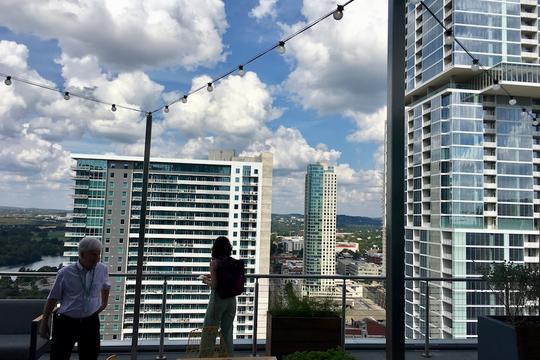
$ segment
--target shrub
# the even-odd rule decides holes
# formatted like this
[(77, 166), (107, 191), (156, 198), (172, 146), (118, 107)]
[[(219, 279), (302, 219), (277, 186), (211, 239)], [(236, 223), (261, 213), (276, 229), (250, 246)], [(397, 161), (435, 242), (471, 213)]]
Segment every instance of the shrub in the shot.
[(325, 351), (314, 351), (296, 352), (286, 356), (283, 360), (354, 360), (354, 357), (344, 351), (340, 346), (336, 348)]
[(307, 297), (300, 297), (295, 293), (291, 283), (288, 283), (285, 287), (285, 299), (282, 299), (272, 306), (270, 313), (274, 316), (308, 317), (331, 317), (340, 316), (339, 306), (333, 300), (326, 298), (322, 299), (318, 299)]
[(487, 282), (490, 289), (494, 291), (499, 303), (504, 305), (507, 318), (511, 323), (516, 323), (517, 319), (528, 314), (535, 314), (538, 310), (538, 304), (540, 296), (540, 272), (538, 266), (523, 266), (525, 265), (503, 262), (505, 263), (494, 263), (482, 270), (483, 277)]

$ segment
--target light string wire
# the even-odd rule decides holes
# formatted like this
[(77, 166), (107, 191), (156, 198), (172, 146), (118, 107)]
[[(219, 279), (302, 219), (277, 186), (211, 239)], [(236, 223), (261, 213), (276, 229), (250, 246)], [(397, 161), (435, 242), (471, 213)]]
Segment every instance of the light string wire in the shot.
[(13, 81), (17, 81), (25, 84), (55, 92), (62, 94), (65, 96), (67, 95), (83, 99), (89, 101), (115, 107), (133, 111), (140, 113), (146, 113), (145, 111), (132, 107), (125, 105), (112, 103), (108, 102), (76, 92), (73, 92), (65, 90), (61, 90), (57, 88), (47, 85), (39, 83), (22, 78), (0, 72), (0, 76), (2, 76)]
[[(186, 93), (181, 97), (169, 103), (164, 103), (159, 107), (152, 111), (146, 111), (131, 106), (119, 104), (102, 100), (97, 98), (85, 95), (79, 92), (72, 92), (65, 89), (64, 90), (54, 87), (1, 72), (0, 76), (4, 77), (6, 85), (10, 85), (12, 80), (32, 86), (59, 93), (63, 95), (67, 101), (70, 97), (74, 97), (101, 104), (110, 106), (112, 111), (116, 111), (117, 108), (128, 110), (148, 115), (158, 112), (162, 110), (168, 111), (170, 106), (175, 104), (181, 101), (185, 102), (189, 96), (211, 86), (221, 80), (237, 71), (243, 70), (246, 65), (250, 64), (278, 47), (284, 47), (285, 43), (313, 27), (333, 14), (336, 20), (340, 20), (343, 15), (344, 8), (355, 0), (349, 0), (341, 5), (337, 5), (336, 9), (332, 10), (324, 15), (308, 24), (294, 33), (287, 36), (272, 46), (258, 53), (238, 66), (213, 79), (208, 83)], [(341, 16), (336, 16), (337, 12)]]
[[(423, 0), (421, 0), (417, 3), (428, 12), (444, 30), (443, 36), (449, 34), (452, 36), (452, 40), (456, 42), (466, 53), (479, 68), (481, 70), (491, 79), (495, 85), (495, 80), (500, 81), (494, 78), (489, 69), (481, 64), (478, 58), (474, 57), (470, 52), (463, 44), (460, 40), (456, 38), (452, 30), (446, 27), (441, 20), (440, 20)], [(537, 120), (537, 116), (526, 108), (522, 108), (522, 112), (526, 112), (527, 114), (533, 121)], [(503, 90), (511, 99), (515, 97), (499, 82), (497, 82), (501, 90)], [(538, 127), (540, 125), (532, 125)]]
[(343, 11), (344, 8), (355, 0), (349, 0), (342, 5), (338, 5), (336, 9), (332, 10), (324, 15), (308, 24), (294, 33), (287, 36), (273, 45), (250, 58), (238, 66), (213, 79), (209, 82), (191, 91), (186, 93), (181, 97), (169, 103), (164, 104), (158, 108), (149, 113), (154, 113), (160, 111), (173, 105), (184, 99), (184, 101), (193, 94), (198, 92), (219, 81), (239, 70), (240, 67), (244, 68), (247, 65), (252, 63), (263, 56), (272, 51), (280, 46), (284, 46), (286, 42), (290, 41), (290, 40), (311, 28), (338, 11)]

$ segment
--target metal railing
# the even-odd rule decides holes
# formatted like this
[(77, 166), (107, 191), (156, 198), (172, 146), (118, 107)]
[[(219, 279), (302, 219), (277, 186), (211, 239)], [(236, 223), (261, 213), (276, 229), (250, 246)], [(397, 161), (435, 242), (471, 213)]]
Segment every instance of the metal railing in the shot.
[[(341, 288), (341, 294), (336, 294), (336, 298), (339, 296), (341, 304), (341, 346), (345, 348), (346, 330), (347, 284), (347, 281), (368, 282), (382, 282), (386, 281), (386, 277), (382, 276), (354, 276), (330, 275), (326, 276), (316, 275), (293, 275), (271, 274), (247, 274), (248, 281), (254, 278), (254, 285), (248, 283), (246, 287), (253, 287), (253, 303), (249, 302), (240, 305), (253, 305), (253, 324), (252, 343), (251, 345), (253, 357), (257, 355), (257, 342), (260, 288), (260, 280), (264, 279), (297, 280), (334, 280), (336, 283), (336, 288)], [(423, 357), (430, 357), (430, 342), (431, 336), (430, 331), (431, 327), (430, 320), (430, 303), (431, 299), (430, 288), (430, 283), (437, 282), (446, 282), (450, 283), (461, 282), (483, 282), (483, 278), (452, 278), (444, 277), (440, 278), (432, 277), (406, 277), (405, 282), (419, 282), (425, 284), (423, 317), (425, 325), (423, 333), (424, 341), (424, 348)], [(142, 276), (147, 279), (152, 278), (163, 282), (161, 294), (161, 314), (159, 344), (159, 353), (158, 358), (164, 359), (164, 348), (168, 286), (171, 286), (170, 278), (181, 279), (188, 279), (192, 280), (198, 277), (200, 274), (179, 274), (157, 273), (146, 273)], [(31, 277), (35, 278), (52, 277), (56, 276), (56, 272), (0, 272), (0, 277)], [(135, 278), (135, 273), (111, 273), (110, 277)]]

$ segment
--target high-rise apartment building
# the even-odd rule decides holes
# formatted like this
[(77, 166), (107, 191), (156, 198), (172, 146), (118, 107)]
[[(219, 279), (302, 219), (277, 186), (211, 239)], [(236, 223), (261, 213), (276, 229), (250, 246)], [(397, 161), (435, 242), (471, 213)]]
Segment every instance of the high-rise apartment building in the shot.
[[(166, 337), (173, 339), (187, 338), (189, 332), (197, 328), (201, 328), (209, 297), (209, 288), (195, 277), (209, 272), (213, 240), (220, 235), (229, 237), (233, 246), (233, 256), (245, 260), (247, 273), (269, 273), (272, 165), (272, 155), (264, 153), (257, 157), (237, 157), (231, 152), (211, 152), (208, 160), (151, 159), (149, 178), (144, 260), (143, 272), (168, 274), (166, 313)], [(76, 262), (78, 241), (85, 235), (97, 236), (103, 240), (102, 261), (108, 265), (110, 273), (124, 272), (136, 273), (138, 236), (141, 205), (143, 166), (142, 158), (122, 156), (72, 155), (76, 162), (75, 173), (73, 221), (66, 225), (71, 229), (66, 233), (65, 256)], [(108, 309), (101, 314), (103, 339), (128, 339), (132, 334), (135, 278), (111, 277), (112, 285)], [(158, 338), (160, 330), (163, 278), (143, 278), (139, 335), (141, 339)], [(237, 315), (234, 327), (235, 338), (252, 338), (254, 322), (254, 282), (251, 278), (246, 285), (246, 292), (237, 299)], [(258, 335), (265, 338), (267, 299), (267, 286), (261, 286), (258, 317)], [(193, 278), (175, 278), (174, 274), (192, 274)]]
[[(325, 164), (310, 164), (307, 168), (305, 182), (304, 240), (304, 275), (336, 275), (336, 270), (336, 212), (337, 199), (336, 192), (336, 174), (333, 167)], [(334, 281), (329, 279), (323, 280), (306, 280), (304, 291), (310, 295), (333, 295), (335, 291)]]
[[(406, 276), (478, 277), (481, 269), (492, 262), (509, 261), (520, 264), (539, 263), (540, 212), (540, 129), (532, 125), (531, 113), (540, 118), (539, 7), (538, 0), (423, 0), (435, 15), (451, 32), (447, 33), (422, 5), (411, 1), (407, 4), (406, 45), (406, 101), (405, 196)], [(477, 336), (476, 320), (479, 315), (503, 312), (501, 306), (483, 284), (471, 282), (430, 282), (431, 336), (442, 338), (468, 338)], [(406, 337), (422, 338), (424, 330), (425, 282), (406, 282)], [(459, 40), (477, 61), (473, 61), (454, 39)]]

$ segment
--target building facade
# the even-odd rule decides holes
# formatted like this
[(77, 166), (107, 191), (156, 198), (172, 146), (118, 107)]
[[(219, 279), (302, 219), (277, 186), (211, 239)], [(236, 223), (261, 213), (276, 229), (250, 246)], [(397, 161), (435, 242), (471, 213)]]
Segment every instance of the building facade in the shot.
[[(540, 129), (532, 124), (534, 115), (540, 117), (539, 4), (537, 0), (425, 0), (424, 2), (451, 32), (446, 32), (421, 4), (408, 3), (406, 31), (406, 83), (405, 196), (406, 276), (453, 277), (479, 277), (482, 269), (494, 262), (510, 261), (520, 264), (539, 263), (540, 210)], [(502, 306), (484, 285), (473, 282), (430, 282), (430, 335), (435, 338), (472, 338), (477, 336), (477, 319), (478, 315), (502, 313)], [(425, 282), (406, 282), (406, 337), (422, 338), (425, 330)], [(456, 39), (460, 41), (479, 63), (479, 70)]]
[[(305, 182), (304, 240), (304, 275), (335, 275), (336, 268), (335, 250), (336, 246), (337, 190), (337, 179), (333, 167), (325, 164), (310, 164), (307, 168)], [(304, 291), (312, 295), (333, 295), (335, 289), (333, 280), (306, 280)]]
[[(144, 260), (143, 272), (167, 274), (166, 337), (173, 339), (185, 339), (193, 329), (201, 328), (209, 298), (209, 289), (197, 277), (208, 272), (213, 240), (218, 236), (227, 236), (233, 246), (233, 256), (245, 260), (247, 273), (269, 273), (272, 164), (272, 154), (262, 154), (257, 157), (235, 157), (232, 152), (211, 152), (208, 160), (151, 159), (149, 178)], [(72, 155), (76, 162), (75, 173), (73, 221), (67, 224), (70, 231), (66, 232), (65, 253), (74, 262), (77, 258), (77, 245), (81, 238), (88, 235), (97, 236), (103, 240), (102, 261), (108, 265), (110, 273), (135, 273), (136, 269), (142, 190), (143, 158), (122, 156)], [(113, 277), (109, 306), (101, 315), (103, 339), (128, 339), (132, 334), (135, 278)], [(158, 338), (160, 331), (163, 278), (143, 278), (139, 335), (141, 339)], [(234, 334), (235, 338), (252, 338), (254, 322), (254, 279), (249, 279), (245, 293), (238, 297)], [(268, 286), (261, 286), (259, 305), (258, 332), (263, 339), (265, 332)], [(174, 278), (176, 274), (194, 276)]]

